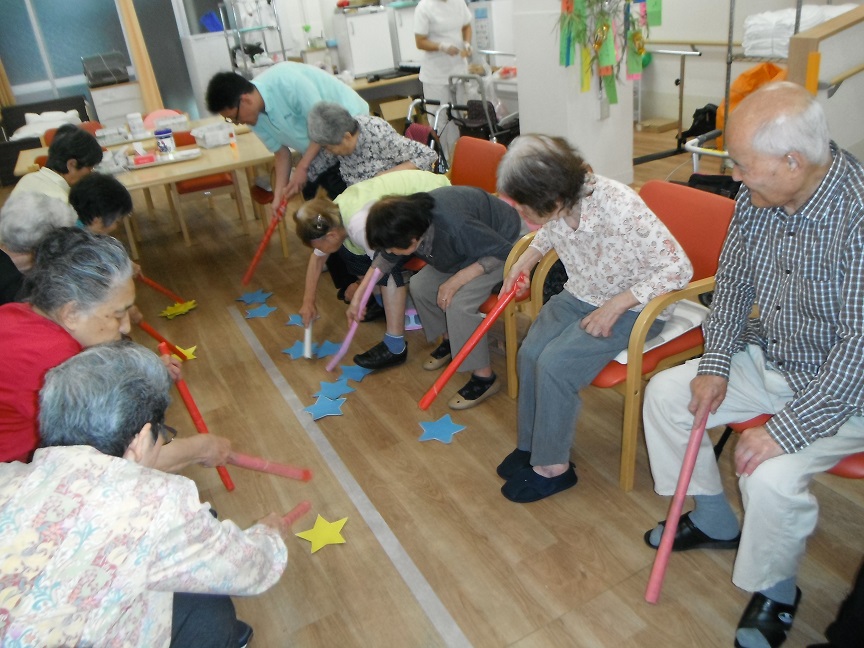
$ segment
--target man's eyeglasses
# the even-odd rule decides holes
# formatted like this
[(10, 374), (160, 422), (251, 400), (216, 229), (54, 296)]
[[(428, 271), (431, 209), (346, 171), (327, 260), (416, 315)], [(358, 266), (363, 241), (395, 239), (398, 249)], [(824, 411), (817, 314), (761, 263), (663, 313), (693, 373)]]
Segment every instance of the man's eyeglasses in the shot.
[(240, 103), (239, 100), (235, 108), (235, 113), (233, 118), (223, 117), (226, 123), (239, 125), (240, 123), (239, 113), (240, 107)]
[(167, 425), (163, 422), (159, 423), (155, 423), (151, 424), (154, 442), (161, 436), (164, 445), (169, 444), (177, 435), (177, 430), (172, 427)]

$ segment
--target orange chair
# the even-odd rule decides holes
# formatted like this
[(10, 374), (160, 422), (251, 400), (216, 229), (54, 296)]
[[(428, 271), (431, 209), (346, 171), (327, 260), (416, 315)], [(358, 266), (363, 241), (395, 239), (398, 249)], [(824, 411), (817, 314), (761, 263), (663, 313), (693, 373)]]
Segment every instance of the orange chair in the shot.
[[(648, 330), (659, 314), (676, 302), (693, 299), (712, 290), (720, 252), (734, 209), (734, 200), (677, 184), (659, 181), (648, 181), (640, 191), (640, 195), (649, 207), (666, 225), (687, 253), (694, 268), (693, 280), (685, 288), (656, 297), (644, 307), (634, 325), (629, 341), (626, 363), (611, 361), (591, 383), (597, 387), (615, 389), (625, 394), (619, 483), (624, 491), (632, 491), (635, 475), (636, 445), (641, 419), (641, 407), (644, 385), (655, 373), (701, 354), (703, 350), (702, 329), (698, 326), (669, 339), (670, 333), (660, 336), (669, 340), (645, 351)], [(558, 258), (553, 249), (538, 264), (531, 282), (532, 306), (523, 311), (534, 319), (542, 306), (543, 288), (549, 270)], [(517, 343), (514, 326), (511, 336), (506, 339), (508, 366), (516, 363)], [(514, 399), (518, 394), (518, 382), (508, 378), (508, 392)]]
[[(77, 125), (84, 130), (95, 136), (96, 131), (100, 130), (105, 127), (98, 121), (85, 121)], [(49, 128), (42, 134), (41, 139), (44, 146), (50, 146), (57, 132), (58, 128)]]
[[(864, 479), (864, 452), (859, 452), (846, 456), (826, 473), (846, 478), (855, 479)], [(739, 434), (750, 428), (763, 425), (772, 418), (772, 415), (767, 414), (763, 414), (742, 422), (729, 423), (723, 435), (715, 447), (715, 454), (718, 458), (725, 444), (732, 431)]]
[(501, 144), (491, 142), (486, 140), (464, 136), (457, 140), (452, 157), (452, 163), (448, 174), (451, 184), (479, 187), (490, 193), (496, 192), (498, 166), (507, 149)]
[[(273, 191), (262, 188), (254, 182), (251, 182), (249, 188), (253, 206), (260, 221), (265, 231), (268, 229), (272, 215), (272, 210), (271, 206), (274, 196)], [(288, 259), (289, 253), (287, 242), (287, 231), (285, 223), (285, 218), (283, 217), (278, 226), (278, 230), (282, 249), (283, 257)], [(270, 177), (271, 188), (275, 180), (275, 170), (271, 170)]]
[[(245, 210), (242, 199), (237, 171), (212, 174), (178, 182), (167, 185), (167, 192), (170, 209), (182, 232), (186, 247), (190, 246), (191, 242), (182, 209), (178, 209), (178, 205), (185, 200), (197, 198), (204, 194), (210, 201), (210, 208), (213, 209), (212, 196), (220, 194), (230, 194), (235, 200), (244, 232), (248, 234)], [(179, 147), (194, 145), (195, 139), (190, 132), (178, 131), (173, 134), (175, 144)]]

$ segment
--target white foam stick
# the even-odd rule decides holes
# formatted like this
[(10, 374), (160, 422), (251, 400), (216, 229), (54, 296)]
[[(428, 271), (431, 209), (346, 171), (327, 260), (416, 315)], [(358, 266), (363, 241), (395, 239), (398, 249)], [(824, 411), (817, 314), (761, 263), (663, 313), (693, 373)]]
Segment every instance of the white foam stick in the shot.
[(313, 357), (312, 352), (312, 322), (305, 328), (304, 333), (304, 358), (308, 358), (310, 359)]

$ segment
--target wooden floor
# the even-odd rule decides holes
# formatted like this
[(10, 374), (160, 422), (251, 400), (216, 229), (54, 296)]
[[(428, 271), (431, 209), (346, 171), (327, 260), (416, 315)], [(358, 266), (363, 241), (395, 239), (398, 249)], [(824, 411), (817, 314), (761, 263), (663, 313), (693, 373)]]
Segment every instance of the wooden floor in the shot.
[[(227, 494), (213, 469), (195, 468), (187, 472), (221, 516), (247, 526), (270, 511), (285, 512), (304, 499), (312, 502), (312, 512), (295, 524), (295, 533), (311, 528), (318, 513), (331, 522), (345, 517), (344, 543), (311, 554), (308, 541), (289, 538), (289, 565), (280, 583), (262, 596), (237, 600), (238, 615), (255, 627), (254, 647), (421, 647), (456, 646), (540, 648), (555, 647), (731, 646), (736, 622), (749, 597), (730, 583), (733, 553), (696, 551), (672, 557), (660, 605), (648, 605), (642, 597), (655, 552), (644, 546), (641, 534), (665, 516), (667, 501), (654, 494), (644, 448), (640, 445), (635, 490), (625, 494), (616, 485), (622, 398), (610, 391), (588, 388), (572, 454), (580, 480), (576, 488), (541, 502), (522, 506), (503, 499), (494, 466), (515, 447), (516, 404), (502, 392), (476, 409), (451, 413), (444, 403), (462, 383), (457, 376), (427, 413), (415, 404), (437, 375), (422, 370), (421, 363), (431, 347), (420, 332), (408, 333), (409, 363), (365, 378), (346, 398), (341, 415), (314, 421), (301, 409), (313, 403), (321, 382), (336, 380), (320, 360), (293, 359), (281, 352), (303, 338), (302, 329), (285, 324), (299, 309), (308, 251), (290, 234), (291, 257), (283, 260), (277, 239), (271, 243), (250, 286), (239, 282), (260, 240), (261, 228), (243, 236), (232, 201), (219, 197), (212, 213), (204, 203), (185, 203), (193, 245), (185, 249), (160, 196), (153, 218), (146, 214), (142, 197), (136, 194), (142, 268), (147, 275), (200, 306), (189, 314), (169, 321), (157, 315), (170, 304), (161, 294), (139, 286), (138, 303), (148, 321), (176, 345), (197, 347), (197, 358), (184, 366), (185, 378), (212, 433), (230, 437), (237, 450), (313, 469), (315, 478), (306, 484), (232, 468), (236, 491)], [(788, 645), (793, 648), (816, 642), (844, 596), (864, 552), (864, 484), (824, 476), (813, 487), (822, 507), (819, 526), (809, 545), (799, 581), (805, 596)], [(341, 342), (346, 331), (343, 309), (327, 276), (322, 278), (319, 303), (323, 316), (314, 326), (315, 342)], [(693, 167), (684, 155), (636, 167), (637, 184), (657, 177), (685, 180)], [(464, 428), (451, 443), (419, 442), (420, 424), (448, 414)], [(274, 293), (267, 302), (278, 309), (265, 318), (246, 319), (241, 294), (259, 289)], [(381, 339), (383, 322), (361, 324), (350, 354), (364, 350)], [(640, 135), (635, 155), (674, 147), (674, 133)], [(185, 435), (195, 431), (178, 398), (167, 419)], [(728, 449), (722, 463), (732, 493), (734, 482)], [(134, 339), (153, 348), (152, 340), (135, 330)], [(494, 355), (496, 370), (503, 375), (503, 355)]]

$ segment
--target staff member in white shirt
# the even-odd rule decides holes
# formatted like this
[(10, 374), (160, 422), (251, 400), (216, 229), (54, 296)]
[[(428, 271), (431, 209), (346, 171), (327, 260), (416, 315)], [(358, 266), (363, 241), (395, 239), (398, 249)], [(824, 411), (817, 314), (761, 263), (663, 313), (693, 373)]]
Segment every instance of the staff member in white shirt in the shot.
[[(415, 39), (417, 48), (425, 52), (420, 71), (419, 78), (423, 85), (424, 99), (446, 103), (450, 101), (449, 82), (449, 75), (468, 74), (467, 60), (470, 56), (472, 35), (471, 14), (464, 0), (420, 0), (415, 11), (414, 19)], [(447, 129), (447, 118), (442, 114), (442, 121), (439, 121), (439, 136), (448, 159), (458, 136), (458, 129), (454, 127)]]

